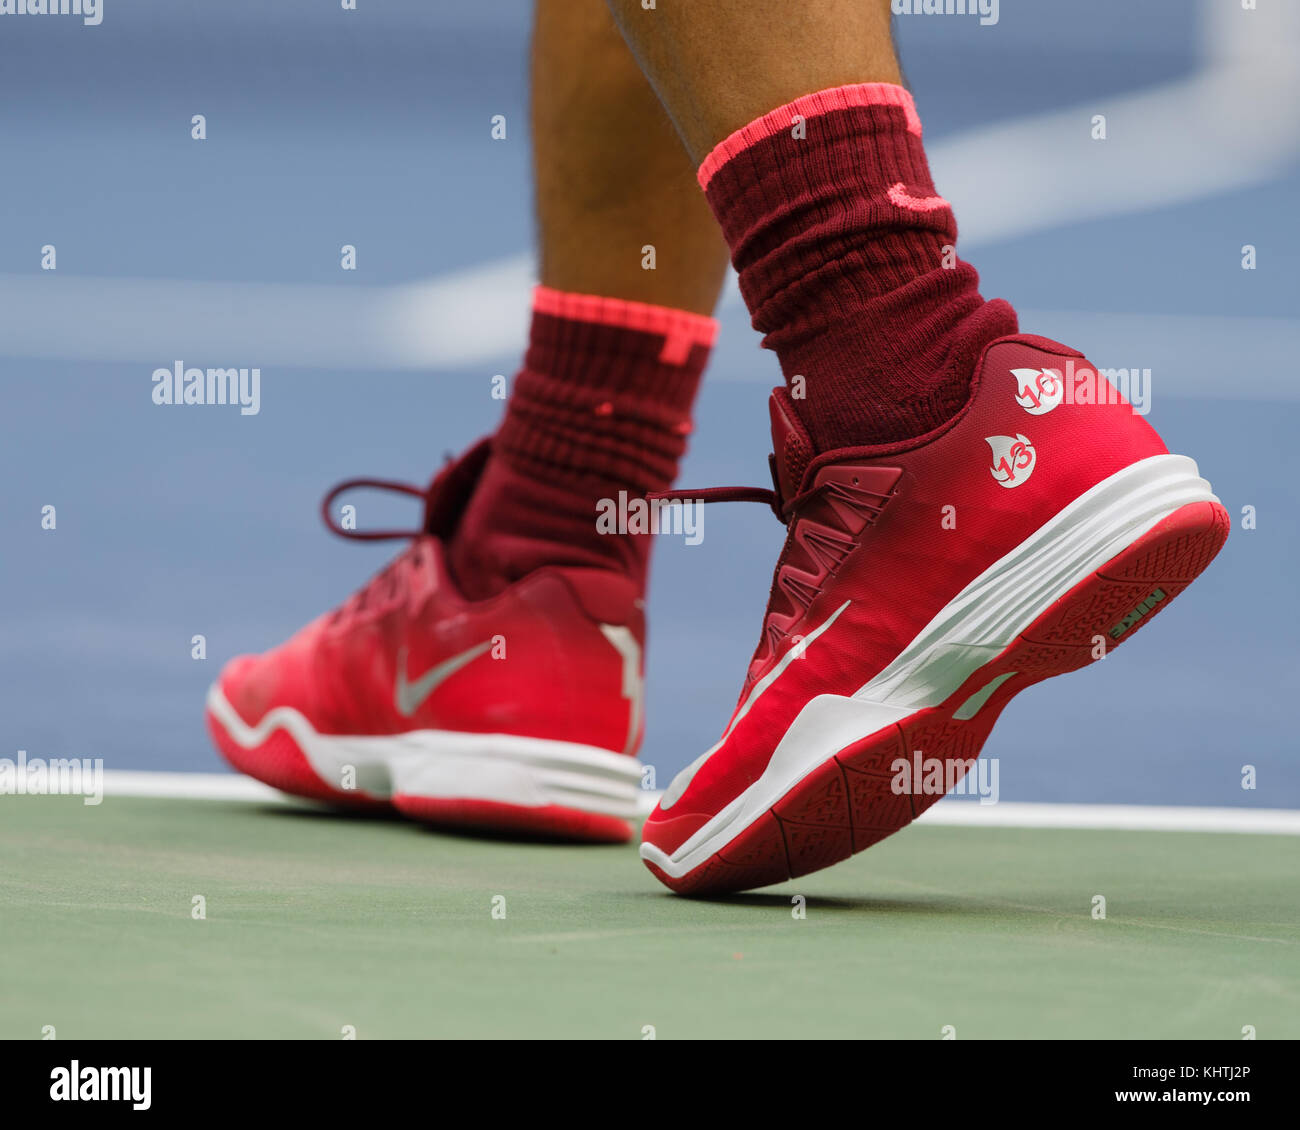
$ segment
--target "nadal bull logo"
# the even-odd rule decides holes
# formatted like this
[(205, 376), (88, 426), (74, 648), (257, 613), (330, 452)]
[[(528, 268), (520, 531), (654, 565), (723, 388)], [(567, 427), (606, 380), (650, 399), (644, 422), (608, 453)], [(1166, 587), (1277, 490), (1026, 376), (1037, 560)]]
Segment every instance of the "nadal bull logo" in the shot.
[(1012, 488), (1020, 485), (1030, 477), (1036, 464), (1036, 452), (1031, 442), (1022, 434), (1017, 433), (1014, 437), (1004, 436), (986, 437), (985, 442), (991, 447), (992, 457), (991, 475), (1004, 488)]
[(1029, 414), (1036, 415), (1046, 414), (1062, 402), (1064, 391), (1064, 383), (1060, 374), (1053, 370), (1029, 368), (1010, 369), (1017, 382), (1016, 400)]

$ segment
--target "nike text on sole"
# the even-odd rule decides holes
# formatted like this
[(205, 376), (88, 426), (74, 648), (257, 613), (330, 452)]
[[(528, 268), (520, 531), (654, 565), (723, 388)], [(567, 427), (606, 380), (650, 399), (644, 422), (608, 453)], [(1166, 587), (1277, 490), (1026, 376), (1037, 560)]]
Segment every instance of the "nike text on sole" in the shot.
[[(662, 881), (682, 894), (743, 890), (808, 874), (866, 848), (903, 827), (940, 798), (938, 794), (894, 791), (894, 761), (916, 754), (950, 763), (958, 778), (973, 763), (1000, 711), (1015, 694), (1031, 684), (1093, 662), (1098, 636), (1111, 648), (1129, 637), (1168, 604), (1210, 563), (1228, 536), (1229, 518), (1190, 458), (1163, 454), (1134, 463), (1083, 494), (959, 593), (889, 666), (851, 697), (824, 694), (808, 702), (785, 733), (760, 777), (671, 854), (643, 842), (640, 855)], [(1142, 610), (1117, 639), (1109, 633)]]
[[(354, 807), (392, 807), (414, 818), (444, 824), (612, 842), (629, 840), (637, 814), (642, 765), (633, 757), (591, 746), (515, 735), (423, 730), (388, 736), (339, 736), (318, 734), (302, 714), (286, 706), (273, 709), (255, 726), (247, 725), (214, 684), (207, 697), (208, 725), (218, 746), (235, 767), (245, 771), (244, 762), (256, 765), (258, 778), (291, 794)], [(353, 788), (342, 787), (350, 777)]]

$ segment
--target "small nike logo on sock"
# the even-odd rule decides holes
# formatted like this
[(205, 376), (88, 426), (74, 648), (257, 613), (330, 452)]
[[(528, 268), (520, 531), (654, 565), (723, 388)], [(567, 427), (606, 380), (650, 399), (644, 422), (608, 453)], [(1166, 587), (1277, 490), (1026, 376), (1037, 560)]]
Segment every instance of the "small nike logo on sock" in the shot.
[(407, 649), (401, 648), (397, 658), (397, 679), (395, 691), (395, 703), (398, 713), (405, 717), (411, 717), (440, 684), (491, 647), (490, 639), (436, 665), (415, 681), (408, 682), (406, 673), (407, 665)]
[(918, 212), (928, 212), (950, 207), (949, 203), (943, 198), (937, 195), (922, 197), (912, 196), (906, 189), (903, 183), (899, 182), (891, 186), (887, 193), (890, 202), (901, 208)]

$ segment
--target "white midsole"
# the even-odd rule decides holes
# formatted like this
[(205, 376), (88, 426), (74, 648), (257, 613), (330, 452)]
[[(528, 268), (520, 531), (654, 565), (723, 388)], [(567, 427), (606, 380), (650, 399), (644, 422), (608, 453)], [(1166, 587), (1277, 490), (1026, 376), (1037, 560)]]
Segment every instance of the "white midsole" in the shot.
[(257, 747), (278, 729), (288, 732), (322, 781), (342, 791), (350, 782), (357, 795), (383, 801), (395, 794), (436, 799), (470, 799), (528, 807), (557, 805), (633, 821), (637, 817), (642, 768), (636, 758), (588, 745), (514, 735), (422, 730), (387, 736), (344, 736), (319, 734), (302, 713), (288, 707), (273, 708), (253, 727), (244, 722), (214, 683), (207, 696), (207, 707), (232, 739), (247, 750)]
[[(900, 655), (853, 696), (820, 695), (807, 702), (779, 742), (762, 775), (670, 854), (648, 843), (641, 844), (640, 855), (674, 879), (686, 874), (722, 849), (801, 780), (838, 751), (920, 711), (940, 704), (979, 668), (999, 654), (1050, 605), (1166, 517), (1191, 502), (1219, 502), (1189, 457), (1163, 454), (1142, 460), (1107, 478), (1076, 499), (968, 585), (933, 618)], [(684, 772), (698, 771), (702, 760)], [(669, 792), (682, 793), (675, 781)]]

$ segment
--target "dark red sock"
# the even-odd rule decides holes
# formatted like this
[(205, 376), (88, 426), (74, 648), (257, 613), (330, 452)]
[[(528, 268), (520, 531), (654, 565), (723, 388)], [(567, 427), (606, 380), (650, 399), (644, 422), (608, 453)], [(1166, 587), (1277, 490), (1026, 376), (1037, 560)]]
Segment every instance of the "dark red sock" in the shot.
[(587, 565), (622, 570), (643, 585), (650, 542), (649, 534), (600, 534), (597, 529), (597, 502), (626, 491), (630, 498), (670, 487), (686, 445), (692, 404), (717, 330), (715, 320), (678, 309), (536, 288), (530, 342), (485, 469), (449, 547), (449, 565), (465, 593), (475, 599), (488, 597), (534, 569), (547, 565)]
[[(719, 144), (701, 165), (698, 177), (728, 241), (754, 325), (777, 354), (798, 411), (819, 451), (918, 437), (949, 419), (964, 405), (977, 359), (986, 343), (1018, 329), (1014, 310), (1002, 300), (983, 301), (975, 269), (951, 253), (957, 230), (950, 206), (935, 193), (921, 139), (921, 127), (910, 94), (899, 86), (875, 83), (840, 87), (805, 96), (754, 121)], [(805, 398), (797, 398), (801, 376)]]

